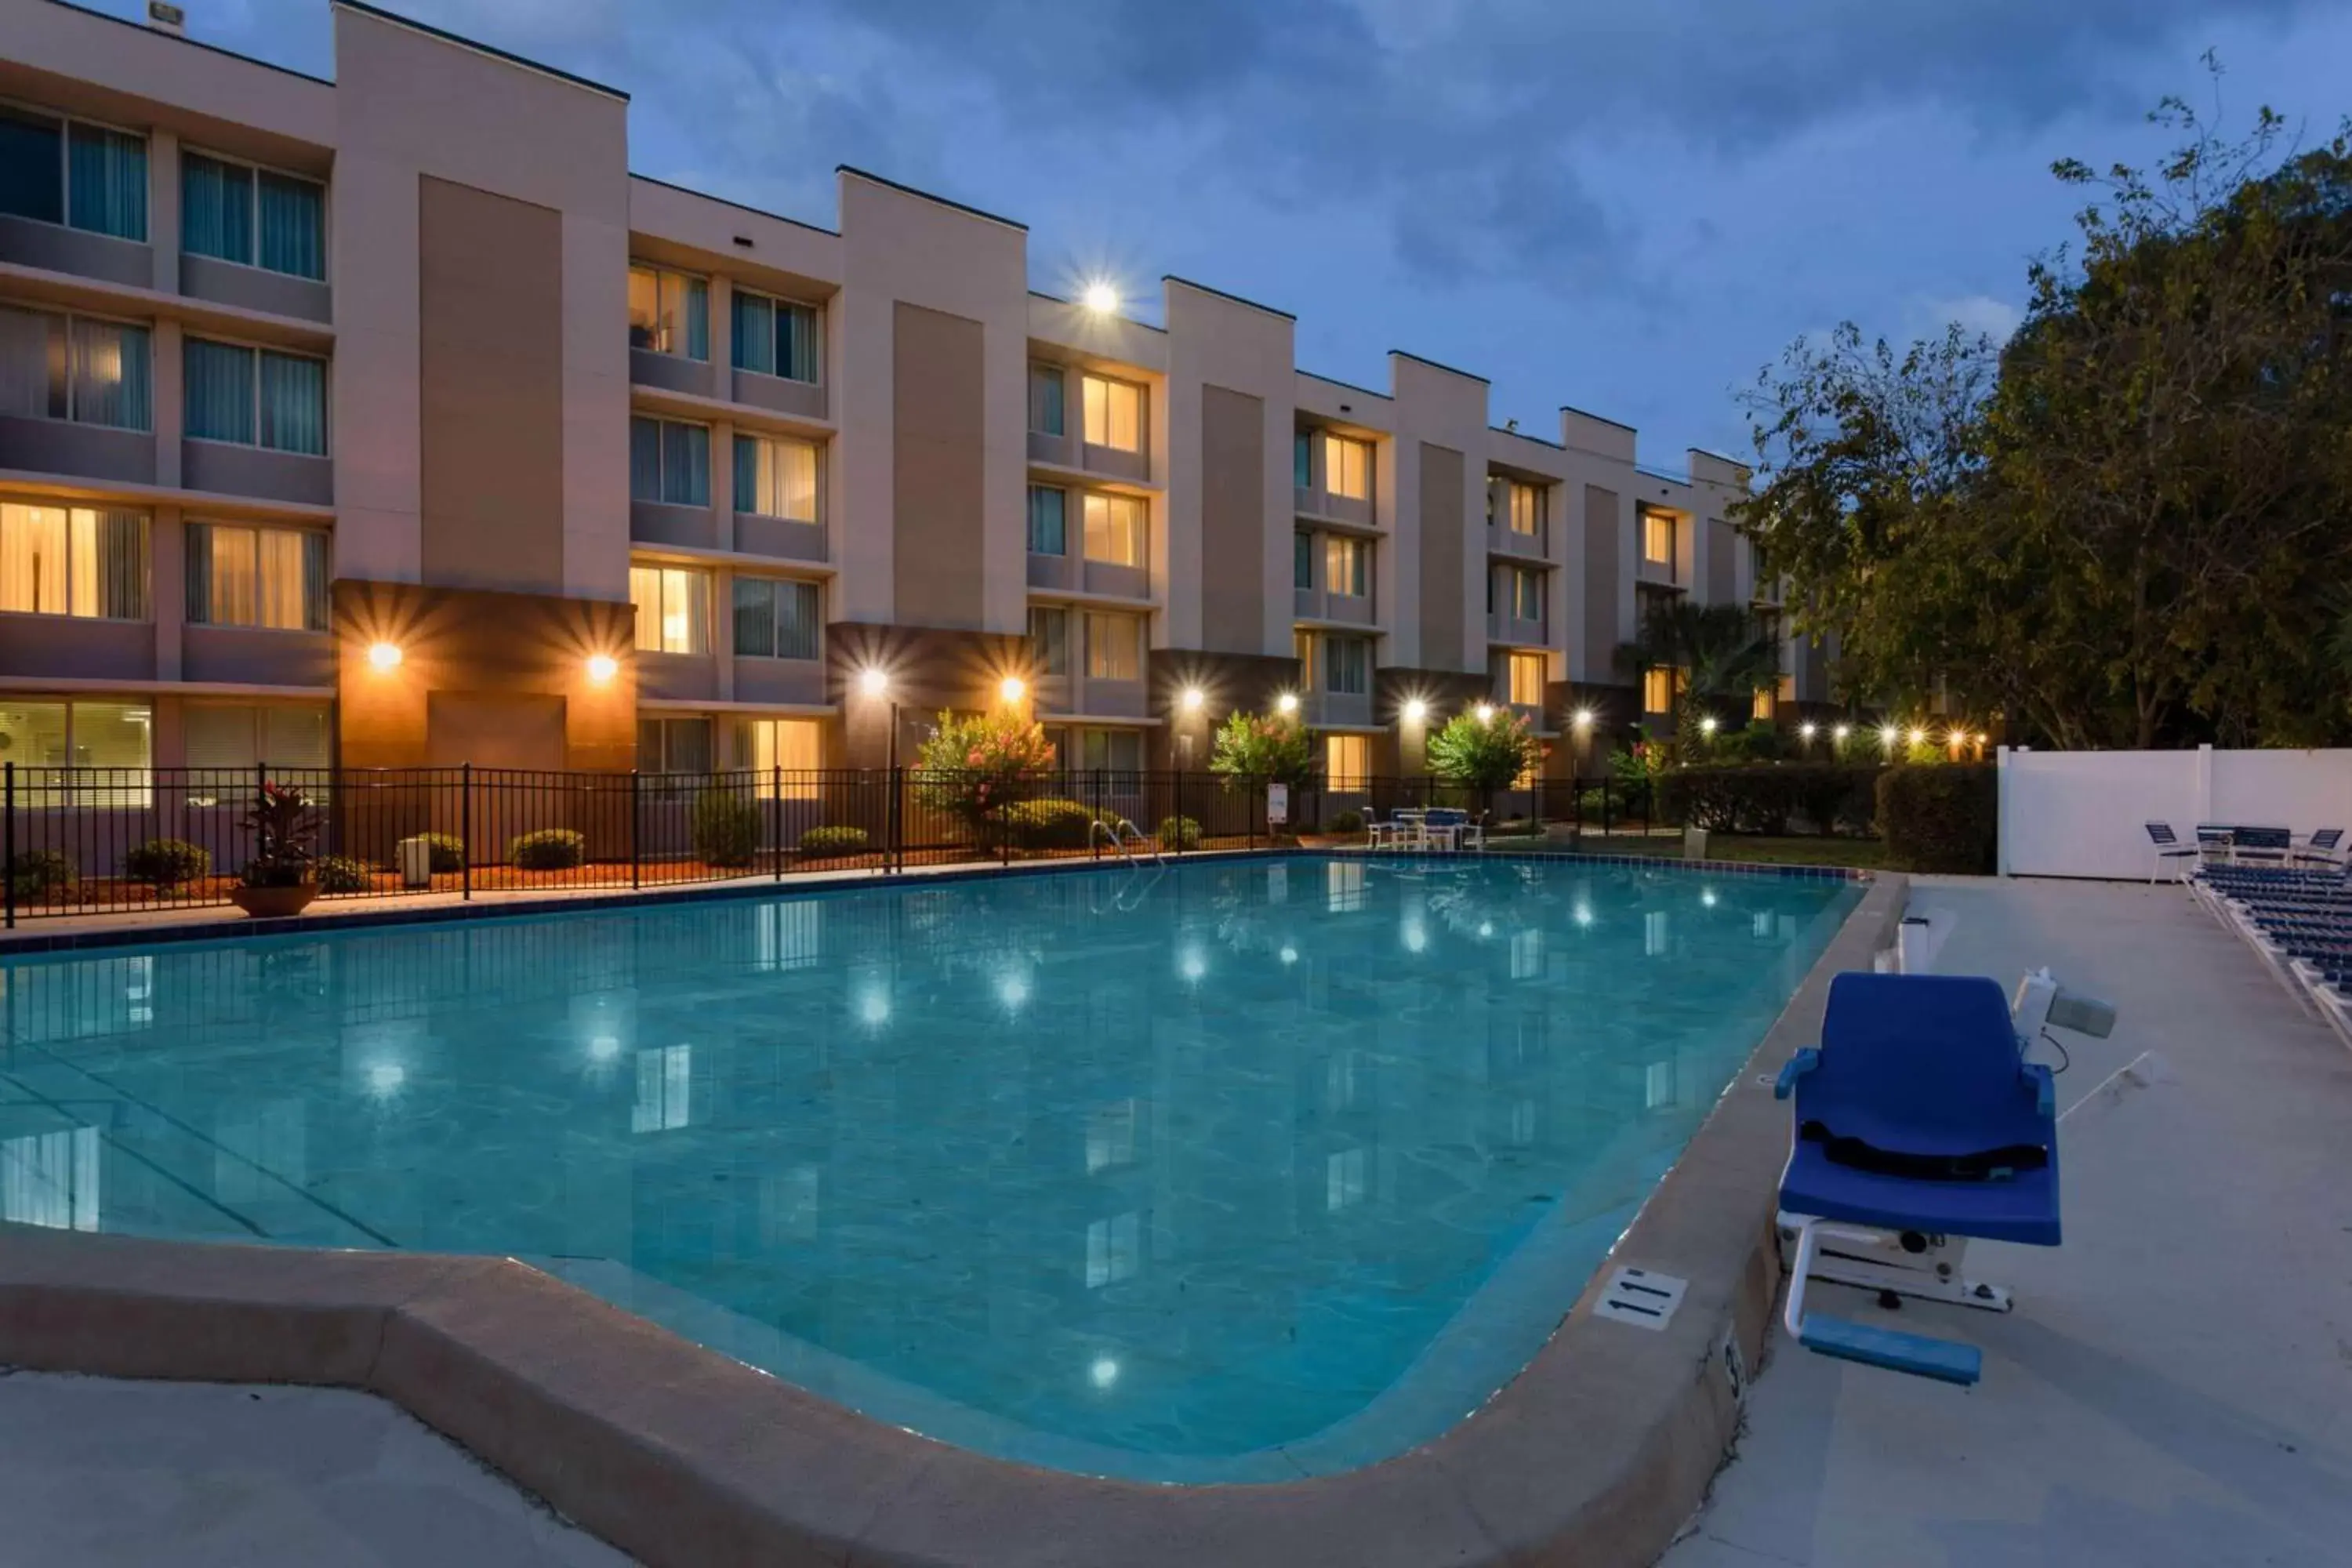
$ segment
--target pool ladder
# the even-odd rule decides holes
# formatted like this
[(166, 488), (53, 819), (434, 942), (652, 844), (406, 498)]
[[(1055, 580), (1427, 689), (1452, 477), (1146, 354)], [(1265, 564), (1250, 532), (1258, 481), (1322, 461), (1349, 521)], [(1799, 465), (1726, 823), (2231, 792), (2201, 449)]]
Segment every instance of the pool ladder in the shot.
[(1106, 837), (1123, 860), (1132, 863), (1136, 859), (1129, 845), (1139, 845), (1148, 849), (1155, 861), (1164, 865), (1164, 855), (1157, 842), (1144, 835), (1132, 822), (1123, 817), (1116, 817), (1108, 822), (1098, 819), (1094, 823), (1089, 840), (1090, 844), (1095, 835)]

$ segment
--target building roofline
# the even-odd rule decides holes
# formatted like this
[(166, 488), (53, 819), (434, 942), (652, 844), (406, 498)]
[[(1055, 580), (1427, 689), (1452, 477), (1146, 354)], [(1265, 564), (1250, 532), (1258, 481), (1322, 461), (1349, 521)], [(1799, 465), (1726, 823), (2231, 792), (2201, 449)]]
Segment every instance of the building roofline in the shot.
[(631, 100), (627, 92), (541, 62), (383, 8), (362, 0), (330, 0), (331, 6), (352, 11), (567, 83), (626, 103)]
[(1392, 393), (1383, 392), (1300, 367), (1294, 367), (1294, 374), (1345, 390), (1377, 398), (1392, 405), (1396, 401)]
[(199, 49), (316, 84), (333, 86), (332, 79), (319, 76), (199, 39), (164, 32), (137, 20), (98, 10), (71, 0), (47, 0), (48, 4), (88, 16)]
[[(1124, 326), (1136, 328), (1160, 335), (1167, 335), (1167, 328), (1121, 314), (1114, 314), (1113, 319)], [(1027, 291), (1030, 298), (1044, 300), (1068, 308), (1079, 308), (1076, 301), (1031, 287)]]
[(1559, 411), (1563, 413), (1571, 413), (1621, 429), (1638, 434), (1637, 427), (1571, 405), (1562, 405)]
[(807, 221), (760, 208), (695, 188), (632, 170), (629, 178), (659, 187), (703, 199), (753, 216), (786, 224), (834, 237), (839, 237), (839, 231)]
[(1490, 433), (1507, 436), (1516, 439), (1526, 440), (1550, 449), (1564, 452), (1573, 449), (1564, 444), (1529, 434), (1525, 431), (1500, 426), (1489, 426)]
[(1696, 447), (1686, 448), (1687, 453), (1702, 456), (1739, 468), (1750, 468), (1752, 465), (1709, 448)]
[(1172, 274), (1162, 274), (1162, 283), (1175, 283), (1202, 293), (1244, 306), (1294, 323), (1298, 318), (1293, 313)]
[(847, 163), (836, 164), (836, 174), (845, 174), (1013, 229), (1025, 235), (1029, 231), (1026, 224), (904, 184)]
[(1490, 379), (1404, 350), (1392, 348), (1389, 352), (1391, 356), (1406, 359), (1486, 385), (1491, 385)]

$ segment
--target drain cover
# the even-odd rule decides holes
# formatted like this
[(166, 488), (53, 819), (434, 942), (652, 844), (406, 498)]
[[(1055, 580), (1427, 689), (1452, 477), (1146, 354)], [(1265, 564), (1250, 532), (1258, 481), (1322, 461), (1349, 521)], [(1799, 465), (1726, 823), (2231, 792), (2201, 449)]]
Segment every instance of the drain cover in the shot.
[(1601, 1298), (1595, 1307), (1595, 1315), (1651, 1330), (1661, 1330), (1670, 1321), (1686, 1289), (1686, 1279), (1622, 1266), (1613, 1272)]

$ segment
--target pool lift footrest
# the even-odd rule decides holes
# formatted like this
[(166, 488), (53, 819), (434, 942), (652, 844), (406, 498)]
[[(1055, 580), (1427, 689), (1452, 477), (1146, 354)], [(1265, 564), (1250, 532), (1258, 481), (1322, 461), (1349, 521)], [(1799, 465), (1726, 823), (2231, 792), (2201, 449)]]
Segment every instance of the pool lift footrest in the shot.
[(1784, 1328), (1793, 1340), (1814, 1352), (1964, 1386), (1974, 1385), (1981, 1377), (1981, 1351), (1968, 1344), (1868, 1325), (1817, 1312), (1806, 1314), (1803, 1303), (1809, 1279), (1827, 1277), (1816, 1264), (1822, 1241), (1867, 1246), (1876, 1239), (1871, 1232), (1846, 1230), (1809, 1216), (1800, 1222), (1783, 1317)]
[[(1822, 1237), (1811, 1268), (1811, 1278), (1876, 1292), (1886, 1292), (1978, 1310), (2008, 1312), (2014, 1305), (2010, 1289), (1969, 1278), (1962, 1272), (1969, 1239), (1911, 1231), (1889, 1232), (1842, 1226)], [(1780, 1210), (1775, 1219), (1786, 1257), (1791, 1257), (1807, 1216)]]

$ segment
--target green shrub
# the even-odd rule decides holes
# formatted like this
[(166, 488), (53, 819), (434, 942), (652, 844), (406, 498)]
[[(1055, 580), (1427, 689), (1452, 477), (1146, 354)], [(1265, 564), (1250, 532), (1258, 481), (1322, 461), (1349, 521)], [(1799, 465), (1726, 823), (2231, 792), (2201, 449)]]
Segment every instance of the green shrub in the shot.
[(1948, 763), (1887, 768), (1876, 784), (1877, 817), (1891, 865), (1904, 870), (1931, 873), (1990, 874), (1996, 867), (1998, 824), (1997, 768), (1991, 764)]
[(208, 876), (213, 862), (209, 852), (203, 847), (177, 838), (152, 839), (127, 851), (123, 859), (123, 874), (131, 879), (168, 889)]
[(1090, 807), (1077, 801), (1050, 797), (1014, 803), (1004, 810), (1001, 822), (1012, 843), (1022, 847), (1044, 849), (1083, 849), (1088, 845), (1097, 816)]
[(866, 829), (852, 826), (821, 826), (806, 830), (800, 837), (798, 847), (802, 858), (816, 859), (863, 854), (868, 847), (869, 837)]
[(1829, 834), (1843, 825), (1867, 826), (1870, 789), (1877, 768), (1832, 763), (1797, 763), (1705, 765), (1675, 769), (1660, 779), (1659, 805), (1663, 816), (1715, 832), (1780, 836), (1790, 832), (1801, 821), (1813, 831)]
[(19, 851), (7, 862), (6, 873), (14, 898), (21, 900), (37, 900), (70, 888), (78, 877), (77, 866), (69, 857), (58, 851), (36, 849)]
[(417, 836), (425, 839), (429, 850), (429, 871), (433, 874), (457, 874), (464, 869), (466, 856), (465, 843), (459, 836), (448, 833), (432, 832)]
[(326, 894), (344, 894), (366, 891), (373, 886), (373, 875), (371, 866), (359, 858), (342, 856), (324, 856), (312, 862), (315, 880), (320, 891)]
[(1199, 848), (1202, 840), (1201, 824), (1189, 816), (1171, 816), (1160, 822), (1158, 831), (1158, 841), (1162, 849), (1188, 851)]
[(692, 839), (697, 855), (707, 866), (739, 868), (753, 864), (761, 838), (761, 817), (758, 807), (741, 794), (716, 789), (704, 792), (695, 802), (691, 824)]
[(1351, 808), (1340, 810), (1333, 815), (1327, 826), (1328, 831), (1334, 835), (1349, 836), (1361, 833), (1364, 827), (1364, 818), (1360, 811)]
[(566, 828), (550, 828), (517, 836), (509, 845), (509, 859), (516, 868), (529, 870), (559, 870), (578, 868), (586, 860), (586, 839), (583, 832)]

